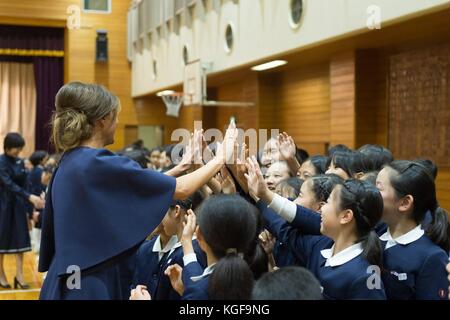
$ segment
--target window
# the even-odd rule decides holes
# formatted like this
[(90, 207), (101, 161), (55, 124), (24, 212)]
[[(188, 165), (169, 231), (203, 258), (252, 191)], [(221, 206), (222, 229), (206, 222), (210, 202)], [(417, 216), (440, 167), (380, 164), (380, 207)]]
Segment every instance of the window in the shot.
[(225, 31), (225, 49), (229, 54), (232, 50), (234, 45), (234, 29), (231, 23), (229, 23), (226, 28)]
[(290, 5), (290, 23), (293, 28), (298, 28), (300, 24), (303, 12), (304, 7), (303, 4), (303, 0), (291, 0)]
[(189, 62), (189, 51), (187, 46), (186, 44), (183, 48), (182, 54), (183, 60), (184, 65), (187, 65)]
[(158, 71), (157, 69), (158, 65), (157, 67), (157, 61), (155, 60), (153, 60), (153, 65), (152, 63), (153, 67), (153, 79), (156, 79), (158, 74), (157, 71)]
[(93, 13), (100, 13), (107, 14), (111, 13), (112, 8), (111, 7), (111, 0), (83, 0), (83, 10), (84, 12)]

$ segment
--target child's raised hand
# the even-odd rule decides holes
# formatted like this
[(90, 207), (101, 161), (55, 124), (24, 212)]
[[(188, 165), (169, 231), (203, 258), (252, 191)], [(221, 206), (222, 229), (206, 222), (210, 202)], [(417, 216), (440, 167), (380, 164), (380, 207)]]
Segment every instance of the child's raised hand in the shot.
[(195, 232), (196, 226), (196, 217), (195, 213), (191, 210), (188, 210), (186, 220), (186, 222), (183, 222), (183, 227), (182, 239), (190, 241), (192, 241), (192, 238)]
[(172, 264), (174, 265), (170, 265), (165, 271), (164, 274), (169, 277), (171, 284), (173, 288), (180, 296), (183, 295), (184, 291), (184, 285), (182, 281), (182, 267), (177, 264)]
[(294, 141), (292, 137), (290, 136), (285, 132), (279, 134), (278, 138), (279, 146), (280, 153), (284, 160), (288, 160), (294, 158), (296, 154), (296, 146)]
[(248, 158), (246, 165), (248, 173), (245, 176), (247, 180), (248, 187), (250, 195), (255, 199), (260, 198), (264, 201), (268, 202), (270, 197), (270, 190), (268, 189), (258, 163), (254, 155), (252, 158)]
[(220, 172), (221, 172), (222, 179), (221, 185), (222, 193), (227, 194), (235, 194), (236, 192), (236, 187), (234, 181), (231, 176), (226, 166), (223, 166)]
[(273, 251), (276, 240), (270, 232), (266, 230), (260, 233), (259, 238), (259, 239), (267, 255), (270, 255)]
[(131, 290), (131, 292), (129, 300), (151, 300), (151, 297), (146, 287), (147, 286), (138, 285), (135, 289)]

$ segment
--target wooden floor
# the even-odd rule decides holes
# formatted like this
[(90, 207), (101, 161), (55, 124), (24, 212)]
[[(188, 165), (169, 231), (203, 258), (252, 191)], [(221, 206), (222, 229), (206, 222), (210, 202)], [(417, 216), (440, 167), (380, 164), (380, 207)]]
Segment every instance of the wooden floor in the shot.
[[(30, 252), (24, 254), (24, 274), (25, 282), (30, 285), (30, 289), (26, 290), (16, 290), (12, 289), (6, 290), (0, 288), (0, 300), (37, 300), (39, 296), (39, 292), (42, 284), (42, 274), (37, 272), (37, 254)], [(5, 255), (5, 270), (8, 282), (13, 287), (14, 278), (16, 273), (15, 260), (15, 255)]]

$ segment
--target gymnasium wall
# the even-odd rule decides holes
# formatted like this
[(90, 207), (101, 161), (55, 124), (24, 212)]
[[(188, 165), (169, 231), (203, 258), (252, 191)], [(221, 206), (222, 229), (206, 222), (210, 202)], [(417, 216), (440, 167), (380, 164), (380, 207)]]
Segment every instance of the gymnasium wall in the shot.
[[(105, 85), (120, 98), (122, 106), (116, 137), (116, 142), (111, 148), (115, 150), (123, 147), (125, 143), (125, 126), (137, 124), (136, 114), (131, 95), (131, 68), (126, 56), (126, 17), (130, 2), (126, 0), (114, 1), (112, 3), (112, 14), (103, 14), (81, 13), (81, 28), (77, 30), (66, 29), (65, 76), (65, 82), (75, 81), (94, 82)], [(0, 0), (0, 24), (13, 24), (43, 26), (66, 27), (66, 20), (70, 14), (66, 11), (70, 5), (80, 5), (82, 1), (76, 0), (22, 0), (18, 1)], [(109, 62), (105, 64), (95, 64), (96, 29), (104, 29), (108, 30), (109, 52)]]
[[(212, 72), (219, 72), (256, 63), (280, 54), (314, 46), (357, 34), (371, 32), (367, 27), (367, 21), (371, 14), (366, 11), (372, 5), (379, 5), (383, 27), (428, 12), (442, 10), (442, 7), (450, 7), (450, 0), (408, 0), (406, 5), (398, 5), (398, 1), (386, 0), (373, 1), (369, 0), (304, 0), (303, 17), (298, 28), (293, 28), (290, 23), (290, 0), (269, 0), (225, 1), (213, 0), (211, 1), (197, 1), (195, 8), (182, 15), (179, 22), (164, 23), (158, 31), (149, 33), (145, 30), (138, 35), (133, 56), (132, 93), (135, 97), (158, 91), (181, 83), (183, 75), (183, 60), (182, 55), (183, 47), (187, 45), (190, 61), (198, 59), (212, 63)], [(233, 49), (230, 53), (225, 50), (225, 29), (230, 22), (235, 29), (235, 37)], [(157, 75), (154, 77), (154, 61), (157, 65)]]

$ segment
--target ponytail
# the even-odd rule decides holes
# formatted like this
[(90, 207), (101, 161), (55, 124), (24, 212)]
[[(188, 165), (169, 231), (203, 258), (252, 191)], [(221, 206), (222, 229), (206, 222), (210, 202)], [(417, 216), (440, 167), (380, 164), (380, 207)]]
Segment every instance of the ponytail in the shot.
[(383, 256), (381, 243), (377, 234), (374, 230), (371, 230), (362, 240), (363, 251), (362, 256), (372, 265), (376, 265), (382, 268), (383, 264)]
[(208, 284), (208, 294), (210, 299), (215, 300), (250, 300), (254, 281), (252, 272), (246, 261), (237, 253), (228, 253), (225, 257), (221, 258), (214, 268), (214, 270), (209, 279)]
[(438, 245), (442, 248), (447, 252), (450, 250), (450, 226), (448, 218), (448, 214), (443, 208), (437, 207), (435, 210), (431, 211), (432, 217), (432, 221), (427, 230), (427, 235), (434, 243)]

